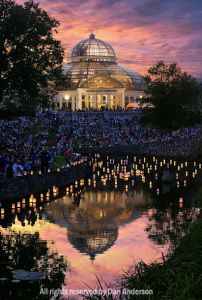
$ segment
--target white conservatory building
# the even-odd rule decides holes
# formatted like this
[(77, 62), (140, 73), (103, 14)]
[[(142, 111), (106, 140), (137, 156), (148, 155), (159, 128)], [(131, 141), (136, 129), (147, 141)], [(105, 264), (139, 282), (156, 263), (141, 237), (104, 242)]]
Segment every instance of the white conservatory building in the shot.
[(144, 96), (145, 84), (143, 77), (139, 74), (119, 64), (118, 64), (115, 52), (109, 44), (96, 38), (94, 34), (90, 34), (89, 38), (80, 42), (72, 49), (68, 58), (68, 63), (64, 66), (64, 70), (67, 80), (67, 90), (59, 91), (56, 97), (57, 107), (72, 110), (94, 110), (111, 109), (111, 110), (137, 107), (136, 99)]

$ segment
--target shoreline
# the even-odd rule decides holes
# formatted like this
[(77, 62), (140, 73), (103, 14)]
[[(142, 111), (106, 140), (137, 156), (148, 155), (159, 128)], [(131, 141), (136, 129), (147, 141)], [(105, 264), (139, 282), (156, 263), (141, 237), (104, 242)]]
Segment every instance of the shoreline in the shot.
[[(74, 181), (82, 179), (91, 174), (92, 168), (84, 163), (83, 164), (75, 165), (68, 167), (62, 168), (56, 171), (52, 170), (50, 172), (43, 174), (39, 174), (39, 173), (31, 175), (32, 174), (17, 177), (9, 179), (0, 179), (0, 199), (3, 201), (8, 200), (12, 200), (25, 197), (31, 194), (35, 194), (40, 193), (53, 187), (54, 186), (63, 187), (74, 182)], [(113, 155), (114, 158), (122, 157), (127, 156), (131, 157), (132, 156), (137, 155), (137, 158), (141, 158), (146, 157), (152, 159), (152, 155), (143, 155), (145, 154), (138, 155), (133, 152), (133, 146), (128, 152), (129, 148), (124, 146), (118, 149), (114, 153), (114, 147), (105, 147), (101, 149), (95, 148), (91, 148), (90, 154), (88, 149), (84, 149), (79, 153), (84, 154), (89, 154), (89, 155), (98, 153), (102, 156)], [(181, 157), (172, 157), (174, 160), (185, 161), (198, 161), (198, 159)], [(156, 159), (170, 159), (171, 157), (165, 157), (155, 156)], [(202, 180), (200, 175), (196, 182), (201, 182)], [(158, 171), (162, 171), (164, 167), (162, 165)]]
[[(73, 148), (75, 153), (76, 152), (82, 154), (82, 155), (90, 153), (94, 153), (92, 154), (98, 153), (102, 155), (117, 155), (115, 154), (122, 155), (130, 155), (145, 156), (150, 157), (155, 156), (158, 158), (166, 158), (185, 159), (192, 160), (197, 159), (202, 151), (201, 148), (202, 146), (192, 147), (196, 149), (192, 149), (191, 153), (186, 152), (186, 156), (182, 154), (181, 149), (176, 153), (175, 154), (171, 153), (165, 153), (165, 151), (164, 150), (161, 154), (154, 150), (153, 152), (149, 153), (148, 153), (141, 148), (146, 146), (144, 145), (146, 144), (139, 144), (137, 145), (121, 145), (105, 146), (75, 147)], [(151, 145), (153, 145), (148, 143), (148, 150)], [(159, 145), (155, 144), (155, 148)], [(165, 148), (168, 145), (164, 145)]]
[(62, 169), (59, 171), (51, 171), (50, 173), (30, 175), (17, 177), (16, 178), (8, 179), (0, 183), (0, 198), (2, 201), (6, 201), (25, 197), (31, 194), (36, 194), (42, 192), (49, 189), (54, 186), (58, 186), (63, 187), (74, 182), (75, 180), (79, 180), (85, 178), (88, 173), (88, 168), (83, 163), (82, 165), (72, 166), (69, 168)]

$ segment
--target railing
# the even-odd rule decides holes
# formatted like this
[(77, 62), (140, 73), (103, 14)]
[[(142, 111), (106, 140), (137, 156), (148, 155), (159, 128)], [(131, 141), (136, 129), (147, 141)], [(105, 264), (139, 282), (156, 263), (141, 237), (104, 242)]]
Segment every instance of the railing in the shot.
[(67, 118), (74, 120), (78, 120), (80, 118), (85, 118), (100, 117), (106, 120), (111, 119), (127, 119), (129, 120), (133, 118), (133, 117), (137, 117), (139, 115), (139, 111), (135, 110), (137, 111), (82, 111), (66, 112)]

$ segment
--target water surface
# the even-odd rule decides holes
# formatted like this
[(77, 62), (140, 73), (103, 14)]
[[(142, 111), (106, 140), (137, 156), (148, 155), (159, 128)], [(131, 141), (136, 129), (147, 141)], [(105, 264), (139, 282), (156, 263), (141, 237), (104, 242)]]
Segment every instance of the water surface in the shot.
[[(34, 195), (6, 205), (4, 214), (1, 214), (0, 241), (0, 267), (1, 273), (0, 277), (1, 294), (4, 299), (12, 299), (13, 295), (20, 298), (22, 288), (28, 299), (37, 299), (42, 287), (52, 289), (87, 289), (86, 283), (93, 288), (97, 285), (95, 274), (105, 282), (114, 284), (117, 278), (135, 262), (142, 260), (147, 263), (161, 259), (172, 245), (177, 242), (179, 237), (185, 234), (191, 222), (195, 221), (200, 212), (201, 190), (199, 185), (193, 184), (183, 187), (174, 187), (153, 181), (145, 175), (144, 180), (140, 180), (136, 177), (125, 178), (124, 180), (111, 177), (105, 182), (104, 177), (97, 178), (93, 176), (85, 181), (77, 182), (73, 185), (63, 189), (55, 188), (40, 195)], [(27, 274), (29, 280), (25, 281), (13, 274), (13, 270), (40, 271), (46, 278), (33, 279)], [(51, 299), (49, 295), (41, 294), (40, 299)], [(108, 165), (105, 173), (112, 174), (107, 169)]]

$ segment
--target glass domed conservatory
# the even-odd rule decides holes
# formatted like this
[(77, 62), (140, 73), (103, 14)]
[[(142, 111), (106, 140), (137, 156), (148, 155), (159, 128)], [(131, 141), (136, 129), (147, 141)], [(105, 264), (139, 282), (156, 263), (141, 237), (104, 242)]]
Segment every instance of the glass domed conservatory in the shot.
[(94, 34), (90, 34), (89, 38), (80, 42), (71, 50), (68, 58), (68, 62), (64, 67), (64, 71), (66, 78), (67, 88), (63, 91), (59, 91), (57, 95), (57, 105), (61, 108), (67, 108), (71, 110), (110, 109), (128, 108), (136, 105), (136, 99), (144, 96), (145, 84), (143, 77), (139, 74), (119, 64), (114, 49), (109, 44), (96, 38)]

